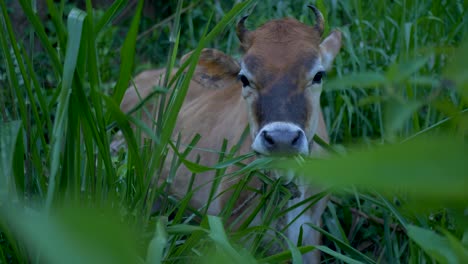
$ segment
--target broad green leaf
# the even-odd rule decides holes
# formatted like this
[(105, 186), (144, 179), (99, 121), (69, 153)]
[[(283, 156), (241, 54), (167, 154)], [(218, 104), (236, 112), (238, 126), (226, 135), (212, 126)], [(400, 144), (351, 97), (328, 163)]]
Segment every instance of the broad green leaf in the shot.
[(458, 261), (456, 256), (451, 247), (447, 238), (445, 238), (431, 230), (412, 225), (408, 225), (407, 229), (409, 237), (417, 243), (426, 253), (434, 258), (441, 263), (464, 263)]
[(159, 218), (156, 222), (156, 227), (153, 238), (150, 243), (148, 249), (147, 257), (146, 262), (149, 263), (162, 263), (163, 261), (163, 254), (167, 243), (168, 237), (166, 230), (166, 227), (167, 219)]
[(323, 160), (317, 160), (306, 158), (303, 162), (299, 159), (293, 160), (280, 160), (269, 165), (271, 167), (286, 169), (293, 169), (311, 181), (318, 183), (330, 185), (356, 185), (361, 187), (374, 188), (381, 191), (388, 191), (403, 190), (420, 199), (457, 202), (465, 202), (468, 197), (468, 181), (466, 172), (468, 171), (468, 147), (466, 143), (458, 139), (446, 136), (434, 136), (432, 137), (420, 137), (404, 143), (375, 147), (374, 149), (349, 151), (349, 155), (331, 157)]
[(209, 236), (215, 243), (215, 244), (228, 258), (236, 263), (255, 263), (254, 259), (250, 256), (246, 256), (239, 253), (231, 244), (228, 239), (224, 229), (223, 224), (220, 218), (213, 216), (208, 215), (208, 221), (210, 229)]
[(447, 231), (443, 230), (443, 232), (447, 239), (451, 248), (458, 259), (460, 263), (467, 263), (468, 261), (468, 247), (462, 243), (464, 242), (462, 241), (461, 241), (455, 237), (450, 233)]
[[(292, 263), (295, 264), (301, 264), (303, 263), (302, 259), (302, 255), (300, 251), (296, 245), (289, 239), (285, 236), (283, 234), (284, 239), (286, 242), (291, 253), (292, 257)], [(299, 232), (299, 230), (296, 231)]]
[(137, 241), (134, 232), (120, 223), (118, 214), (108, 210), (98, 209), (89, 209), (75, 206), (68, 204), (64, 210), (56, 210), (53, 216), (48, 216), (46, 212), (21, 209), (11, 206), (0, 206), (0, 216), (7, 221), (16, 237), (22, 241), (31, 252), (38, 252), (41, 260), (48, 263), (143, 263), (137, 254)]

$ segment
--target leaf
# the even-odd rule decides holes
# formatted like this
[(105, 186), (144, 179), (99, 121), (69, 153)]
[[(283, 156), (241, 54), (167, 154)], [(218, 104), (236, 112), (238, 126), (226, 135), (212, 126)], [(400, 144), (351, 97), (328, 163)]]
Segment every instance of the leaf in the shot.
[(241, 257), (239, 253), (233, 248), (228, 240), (227, 236), (224, 229), (221, 219), (217, 217), (208, 215), (208, 222), (210, 227), (210, 231), (209, 236), (216, 244), (218, 246), (224, 251), (232, 258), (239, 261), (241, 260)]
[(468, 249), (465, 244), (463, 246), (463, 241), (461, 241), (455, 237), (450, 233), (447, 231), (443, 230), (443, 232), (447, 239), (451, 248), (454, 252), (458, 258), (460, 264), (461, 263), (468, 263)]
[(137, 175), (143, 175), (143, 168), (142, 159), (138, 151), (138, 146), (133, 130), (130, 125), (128, 121), (128, 117), (122, 112), (114, 100), (107, 96), (103, 94), (101, 94), (102, 99), (106, 102), (108, 108), (108, 112), (111, 119), (116, 121), (120, 128), (125, 138), (128, 148), (130, 155), (135, 158), (135, 164), (134, 164)]
[[(34, 29), (35, 34), (37, 35), (43, 46), (46, 49), (47, 53), (51, 60), (53, 68), (57, 75), (61, 73), (63, 69), (59, 58), (59, 54), (53, 46), (51, 41), (49, 41), (48, 34), (46, 33), (45, 24), (41, 20), (37, 14), (32, 8), (31, 2), (27, 0), (19, 0), (23, 11)], [(2, 8), (6, 13), (6, 8)], [(3, 1), (0, 2), (3, 3)]]
[(0, 216), (7, 221), (17, 239), (23, 242), (30, 252), (40, 252), (39, 257), (46, 263), (123, 263), (141, 263), (140, 259), (137, 254), (137, 240), (134, 232), (120, 223), (118, 214), (112, 211), (101, 208), (97, 209), (89, 209), (67, 204), (63, 210), (56, 210), (53, 216), (48, 216), (45, 211), (38, 211), (19, 209), (24, 207), (0, 206)]
[(387, 71), (386, 76), (386, 77), (389, 81), (396, 82), (400, 82), (403, 80), (407, 79), (418, 71), (425, 65), (427, 64), (428, 58), (429, 57), (418, 57), (418, 58), (411, 60), (406, 61), (396, 64), (391, 65)]
[(136, 40), (138, 32), (138, 28), (140, 21), (143, 4), (144, 1), (140, 0), (137, 7), (128, 32), (122, 47), (120, 51), (121, 55), (121, 67), (118, 80), (114, 90), (113, 98), (119, 106), (124, 94), (127, 88), (132, 74), (135, 51)]
[(105, 26), (115, 18), (120, 11), (122, 11), (128, 2), (128, 0), (117, 0), (119, 1), (114, 1), (114, 3), (108, 8), (107, 9), (97, 24), (95, 30), (96, 33), (99, 33), (102, 29)]
[(86, 13), (78, 9), (74, 8), (69, 14), (68, 19), (67, 28), (70, 33), (68, 37), (65, 59), (63, 70), (62, 82), (55, 121), (53, 128), (52, 135), (53, 139), (52, 144), (51, 157), (49, 185), (46, 204), (50, 208), (54, 195), (57, 175), (60, 164), (60, 153), (62, 152), (63, 140), (67, 131), (67, 116), (70, 96), (72, 89), (72, 82), (76, 66), (81, 40), (83, 24), (86, 17)]
[(408, 225), (407, 230), (408, 236), (413, 240), (429, 255), (434, 258), (438, 261), (442, 263), (462, 263), (464, 262), (459, 262), (450, 245), (448, 239), (441, 236), (437, 234), (433, 231), (416, 226), (412, 225)]
[(413, 100), (408, 100), (404, 102), (399, 101), (395, 100), (389, 100), (386, 104), (386, 108), (384, 112), (385, 130), (386, 136), (392, 136), (403, 129), (406, 123), (419, 108), (423, 105), (421, 102)]
[(186, 224), (178, 224), (176, 225), (172, 225), (168, 227), (167, 228), (167, 232), (171, 234), (190, 234), (196, 231), (202, 231), (207, 233), (210, 231), (206, 229), (199, 226), (190, 225)]
[(12, 169), (15, 147), (21, 127), (21, 121), (17, 120), (6, 123), (0, 122), (0, 167), (3, 169), (0, 169), (0, 203), (5, 202), (7, 197), (9, 196), (10, 188), (13, 182), (12, 176), (13, 168)]
[(158, 218), (156, 222), (156, 227), (153, 238), (150, 243), (148, 247), (148, 251), (147, 256), (146, 263), (162, 263), (163, 259), (163, 254), (168, 238), (165, 225), (166, 227), (167, 218), (165, 219), (161, 218)]
[(451, 60), (445, 69), (444, 76), (449, 80), (454, 81), (457, 85), (464, 93), (466, 99), (468, 95), (468, 76), (466, 73), (468, 69), (467, 67), (468, 53), (468, 38), (466, 38), (455, 51), (453, 55), (451, 56)]
[[(258, 260), (259, 263), (283, 263), (291, 259), (292, 255), (292, 251), (291, 250), (287, 250), (277, 254), (263, 258), (263, 259)], [(300, 246), (302, 247), (297, 247), (297, 249), (300, 253), (299, 256), (300, 258), (300, 254), (305, 254), (317, 248), (313, 246)]]
[(299, 249), (298, 248), (290, 239), (283, 235), (284, 239), (286, 242), (291, 253), (292, 257), (292, 263), (295, 264), (301, 264), (303, 263), (302, 259), (302, 255)]
[(250, 153), (232, 158), (216, 164), (217, 165), (211, 166), (207, 166), (196, 163), (183, 158), (180, 153), (179, 153), (174, 149), (179, 157), (181, 157), (181, 160), (184, 165), (193, 173), (201, 173), (213, 170), (222, 169), (226, 168), (233, 165), (238, 162), (242, 161), (251, 157), (255, 154), (251, 153)]
[(331, 249), (325, 246), (317, 246), (316, 248), (323, 252), (328, 254), (332, 256), (336, 259), (338, 259), (346, 263), (353, 264), (360, 264), (363, 262), (357, 261), (355, 260)]
[[(341, 250), (342, 250), (354, 258), (358, 259), (364, 263), (375, 263), (375, 261), (374, 261), (367, 256), (357, 250), (347, 243), (344, 242), (330, 233), (319, 227), (314, 225), (308, 224), (310, 227), (316, 230), (338, 245)], [(321, 249), (320, 246), (317, 246), (317, 249), (323, 250), (323, 245)], [(360, 262), (356, 260), (352, 260), (359, 263), (361, 263)], [(330, 252), (323, 252), (328, 253), (331, 255)]]
[(468, 181), (466, 172), (468, 171), (468, 147), (466, 142), (449, 136), (421, 137), (404, 143), (382, 146), (367, 150), (350, 150), (348, 155), (331, 157), (325, 160), (315, 160), (307, 157), (303, 161), (290, 159), (269, 163), (269, 167), (295, 170), (310, 181), (328, 185), (356, 185), (361, 187), (372, 188), (382, 191), (394, 191), (402, 189), (420, 200), (449, 201), (455, 203), (464, 203), (468, 198)]
[(213, 216), (208, 215), (208, 221), (210, 228), (209, 236), (215, 243), (218, 248), (225, 254), (226, 254), (229, 260), (233, 261), (233, 263), (255, 263), (255, 262), (252, 256), (245, 255), (245, 251), (244, 254), (240, 254), (230, 243), (225, 232), (221, 219), (221, 218)]

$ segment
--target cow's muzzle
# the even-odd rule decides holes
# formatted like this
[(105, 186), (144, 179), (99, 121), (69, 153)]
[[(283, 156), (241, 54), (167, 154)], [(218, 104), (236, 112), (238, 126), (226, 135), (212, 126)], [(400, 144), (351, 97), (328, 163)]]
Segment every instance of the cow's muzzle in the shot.
[(260, 154), (267, 155), (276, 155), (285, 156), (300, 154), (307, 155), (309, 151), (307, 138), (303, 130), (298, 126), (294, 124), (285, 122), (273, 122), (264, 126), (257, 134), (252, 145), (253, 150)]

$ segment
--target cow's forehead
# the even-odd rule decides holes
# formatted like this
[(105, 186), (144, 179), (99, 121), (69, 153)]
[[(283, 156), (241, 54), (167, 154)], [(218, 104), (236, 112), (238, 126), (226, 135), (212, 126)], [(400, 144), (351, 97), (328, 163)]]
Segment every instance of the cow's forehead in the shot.
[(282, 43), (287, 44), (292, 42), (293, 43), (298, 40), (304, 40), (311, 43), (317, 46), (320, 42), (320, 33), (313, 27), (304, 24), (294, 19), (290, 18), (286, 18), (278, 20), (273, 20), (256, 29), (253, 33), (253, 42), (265, 42), (271, 44), (278, 43)]
[(313, 56), (319, 52), (320, 38), (319, 32), (314, 28), (301, 23), (294, 19), (283, 19), (281, 20), (275, 20), (267, 23), (251, 33), (251, 40), (249, 48), (246, 51), (246, 55), (253, 54), (257, 56), (263, 57), (264, 60), (270, 59), (271, 60), (284, 61), (284, 59), (289, 59), (293, 60), (301, 57), (305, 55)]
[(253, 79), (260, 84), (265, 84), (275, 79), (274, 77), (280, 75), (289, 75), (293, 78), (303, 78), (320, 63), (320, 51), (319, 47), (320, 41), (320, 35), (315, 28), (303, 24), (293, 19), (273, 20), (252, 32), (251, 44), (244, 55), (242, 63), (242, 69)]

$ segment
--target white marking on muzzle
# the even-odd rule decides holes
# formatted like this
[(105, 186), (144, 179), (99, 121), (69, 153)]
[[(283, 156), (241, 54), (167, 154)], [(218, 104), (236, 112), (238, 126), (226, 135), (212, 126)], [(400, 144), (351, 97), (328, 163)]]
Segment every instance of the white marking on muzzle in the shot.
[(252, 149), (257, 152), (264, 155), (290, 155), (299, 154), (308, 155), (309, 151), (308, 140), (303, 130), (298, 126), (292, 123), (284, 122), (273, 122), (264, 126), (257, 134), (252, 145)]

